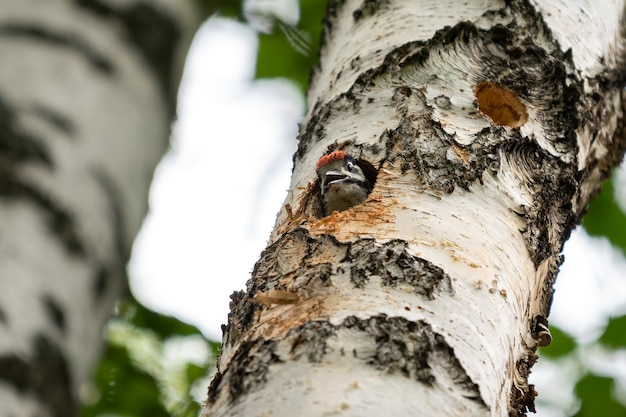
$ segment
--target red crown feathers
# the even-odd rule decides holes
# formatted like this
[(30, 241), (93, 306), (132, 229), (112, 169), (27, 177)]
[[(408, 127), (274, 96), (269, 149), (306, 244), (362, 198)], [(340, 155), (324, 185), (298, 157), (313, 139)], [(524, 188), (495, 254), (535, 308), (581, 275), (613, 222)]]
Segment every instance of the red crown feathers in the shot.
[(317, 163), (316, 170), (318, 170), (322, 167), (334, 161), (341, 160), (345, 159), (346, 153), (346, 152), (342, 150), (336, 150), (327, 155), (322, 156), (318, 161)]

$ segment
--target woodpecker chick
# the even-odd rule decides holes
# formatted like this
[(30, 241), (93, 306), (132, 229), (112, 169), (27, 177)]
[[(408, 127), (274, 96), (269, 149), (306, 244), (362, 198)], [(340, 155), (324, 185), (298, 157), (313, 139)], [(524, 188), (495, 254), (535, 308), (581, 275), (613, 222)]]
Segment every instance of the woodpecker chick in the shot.
[(322, 201), (324, 208), (324, 214), (328, 215), (335, 211), (342, 211), (354, 206), (362, 203), (367, 197), (371, 191), (372, 185), (357, 162), (355, 158), (349, 155), (344, 150), (339, 150), (331, 153), (320, 158), (316, 168), (321, 190)]

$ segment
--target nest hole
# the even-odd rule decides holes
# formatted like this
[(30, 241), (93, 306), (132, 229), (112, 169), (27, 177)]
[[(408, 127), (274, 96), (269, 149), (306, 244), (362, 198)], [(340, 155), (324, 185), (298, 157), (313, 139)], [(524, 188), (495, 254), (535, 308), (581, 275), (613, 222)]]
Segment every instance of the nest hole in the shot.
[[(307, 188), (308, 188), (305, 194), (304, 203), (305, 211), (308, 215), (319, 219), (325, 217), (322, 200), (320, 183), (317, 177)], [(374, 189), (379, 170), (374, 165), (368, 161), (363, 159), (356, 159), (356, 163), (362, 170), (365, 176), (371, 185), (370, 193)]]

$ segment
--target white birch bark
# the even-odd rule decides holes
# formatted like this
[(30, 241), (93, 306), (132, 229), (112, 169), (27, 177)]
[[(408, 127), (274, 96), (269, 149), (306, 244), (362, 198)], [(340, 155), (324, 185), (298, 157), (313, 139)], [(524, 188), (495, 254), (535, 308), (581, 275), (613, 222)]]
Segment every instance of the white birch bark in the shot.
[[(623, 124), (624, 5), (622, 1), (478, 1), (348, 0), (330, 2), (320, 55), (322, 64), (314, 73), (308, 94), (309, 112), (302, 123), (290, 190), (269, 244), (256, 265), (246, 291), (234, 294), (218, 367), (202, 416), (516, 416), (534, 408), (534, 388), (527, 383), (539, 341), (547, 341), (539, 326), (548, 313), (563, 244), (608, 172), (622, 157), (626, 143)], [(328, 151), (340, 148), (369, 163), (379, 172), (374, 190), (362, 205), (322, 218), (315, 173), (315, 162)]]
[(170, 0), (148, 1), (123, 1), (1, 0), (0, 5), (0, 127), (0, 411), (3, 416), (76, 416), (78, 395), (100, 353), (103, 326), (115, 302), (126, 288), (126, 266), (132, 242), (147, 210), (147, 192), (154, 168), (167, 146), (176, 93), (184, 57), (198, 23), (191, 1)]

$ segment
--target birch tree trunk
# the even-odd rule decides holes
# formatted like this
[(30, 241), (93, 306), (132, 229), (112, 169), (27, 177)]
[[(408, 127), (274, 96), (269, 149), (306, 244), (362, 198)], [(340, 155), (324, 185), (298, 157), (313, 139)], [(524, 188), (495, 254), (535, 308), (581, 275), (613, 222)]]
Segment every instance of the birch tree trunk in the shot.
[[(233, 294), (228, 325), (224, 329), (223, 348), (202, 416), (516, 416), (534, 410), (535, 390), (527, 382), (538, 345), (550, 342), (545, 327), (563, 244), (611, 168), (621, 160), (626, 144), (623, 121), (624, 5), (621, 1), (484, 1), (343, 0), (329, 2), (320, 55), (322, 64), (314, 71), (308, 94), (309, 111), (301, 125), (291, 187), (268, 246), (255, 266), (246, 291)], [(322, 218), (315, 167), (318, 157), (339, 148), (370, 164), (378, 172), (374, 190), (363, 204)]]
[(148, 187), (154, 170), (167, 145), (184, 56), (199, 22), (190, 1), (171, 0), (110, 2), (98, 0), (58, 1), (1, 0), (0, 9), (0, 153), (0, 407), (2, 416), (77, 416), (77, 397), (100, 353), (102, 328), (115, 302), (126, 287), (126, 266), (131, 244), (146, 212)]

